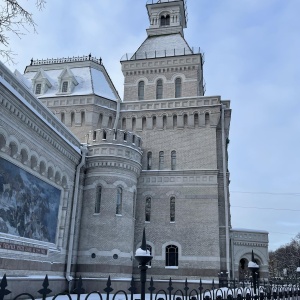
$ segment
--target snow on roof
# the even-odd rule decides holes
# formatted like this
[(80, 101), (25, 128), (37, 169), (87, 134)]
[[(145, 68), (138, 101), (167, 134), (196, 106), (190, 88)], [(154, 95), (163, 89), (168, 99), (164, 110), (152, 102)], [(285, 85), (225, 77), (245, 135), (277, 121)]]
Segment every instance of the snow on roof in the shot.
[(31, 84), (31, 82), (25, 78), (23, 74), (21, 74), (17, 69), (16, 71), (15, 69), (14, 74), (19, 81), (28, 89), (30, 90)]
[(111, 88), (104, 75), (103, 72), (99, 71), (95, 69), (91, 69), (92, 81), (93, 85), (94, 93), (103, 97), (114, 100), (117, 100), (117, 98), (114, 94), (112, 89)]
[(168, 56), (189, 54), (193, 54), (189, 46), (181, 34), (177, 33), (175, 34), (155, 36), (151, 36), (146, 39), (136, 52), (137, 59), (140, 56), (145, 56), (146, 52), (147, 58), (160, 57)]
[[(103, 71), (86, 66), (87, 67), (79, 67), (69, 68), (79, 85), (76, 85), (71, 93), (72, 96), (79, 95), (95, 94), (102, 97), (117, 101), (117, 97), (114, 92), (108, 80), (104, 74)], [(44, 94), (39, 96), (39, 98), (53, 97), (62, 96), (68, 96), (71, 94), (59, 94), (59, 78), (65, 68), (62, 67), (61, 69), (43, 70), (52, 86)], [(35, 76), (37, 72), (35, 71), (29, 71), (23, 75), (27, 83), (31, 81), (30, 88), (32, 88), (32, 80)]]

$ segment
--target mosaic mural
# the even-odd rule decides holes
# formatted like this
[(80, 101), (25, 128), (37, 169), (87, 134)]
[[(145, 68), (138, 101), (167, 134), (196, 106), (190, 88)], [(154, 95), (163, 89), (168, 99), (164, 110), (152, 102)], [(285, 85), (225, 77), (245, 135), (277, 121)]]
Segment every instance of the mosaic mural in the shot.
[(59, 207), (61, 191), (2, 158), (0, 158), (0, 232), (22, 237), (48, 242), (55, 243)]

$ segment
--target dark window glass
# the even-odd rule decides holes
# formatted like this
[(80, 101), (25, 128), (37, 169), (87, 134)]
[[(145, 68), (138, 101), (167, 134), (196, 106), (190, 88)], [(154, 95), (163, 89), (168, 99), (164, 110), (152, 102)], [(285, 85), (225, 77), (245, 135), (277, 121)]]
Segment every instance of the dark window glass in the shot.
[(122, 188), (118, 187), (117, 192), (116, 210), (116, 214), (121, 214), (122, 212)]
[(64, 81), (62, 84), (62, 92), (64, 93), (68, 92), (68, 81)]
[(175, 222), (175, 197), (171, 197), (170, 200), (170, 222)]
[(103, 188), (99, 187), (98, 186), (96, 194), (95, 207), (95, 213), (100, 213), (101, 197), (102, 189)]
[(174, 245), (170, 245), (166, 247), (166, 266), (178, 266), (178, 247)]

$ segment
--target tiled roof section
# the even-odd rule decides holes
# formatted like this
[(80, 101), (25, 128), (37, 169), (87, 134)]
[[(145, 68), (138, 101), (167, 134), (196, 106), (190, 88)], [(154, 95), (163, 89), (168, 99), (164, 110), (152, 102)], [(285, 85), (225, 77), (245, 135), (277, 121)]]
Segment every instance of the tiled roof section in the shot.
[(158, 57), (182, 55), (193, 54), (189, 46), (183, 37), (179, 34), (162, 35), (158, 36), (152, 36), (148, 37), (136, 52), (135, 55), (138, 60), (140, 56), (141, 57), (145, 56), (148, 58)]

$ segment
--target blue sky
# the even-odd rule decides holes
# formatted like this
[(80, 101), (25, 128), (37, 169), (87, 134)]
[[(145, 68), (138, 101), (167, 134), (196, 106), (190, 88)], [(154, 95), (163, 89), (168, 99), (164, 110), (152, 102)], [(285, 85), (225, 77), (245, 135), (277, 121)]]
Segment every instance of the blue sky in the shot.
[[(300, 20), (299, 16), (300, 0), (188, 0), (188, 27), (185, 31), (185, 38), (191, 46), (200, 47), (205, 53), (204, 75), (206, 83), (206, 95), (221, 95), (224, 100), (231, 99), (232, 116), (230, 136), (229, 157), (232, 227), (237, 228), (261, 229), (269, 231), (270, 249), (274, 250), (281, 245), (286, 243), (300, 231), (300, 185), (299, 135), (300, 129), (299, 87), (300, 75)], [(34, 1), (20, 0), (33, 14), (38, 27), (38, 34), (28, 33), (20, 39), (10, 35), (11, 48), (16, 52), (15, 65), (8, 65), (11, 70), (17, 69), (22, 72), (31, 58), (38, 59), (86, 55), (90, 53), (94, 56), (103, 58), (103, 62), (121, 96), (123, 95), (123, 78), (119, 61), (126, 52), (133, 53), (146, 38), (146, 29), (149, 24), (145, 5), (147, 0), (92, 0), (84, 2), (80, 0), (67, 1), (55, 0), (48, 1), (43, 11), (37, 11), (34, 7)]]

